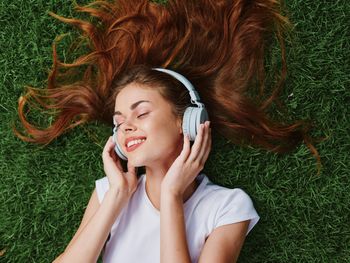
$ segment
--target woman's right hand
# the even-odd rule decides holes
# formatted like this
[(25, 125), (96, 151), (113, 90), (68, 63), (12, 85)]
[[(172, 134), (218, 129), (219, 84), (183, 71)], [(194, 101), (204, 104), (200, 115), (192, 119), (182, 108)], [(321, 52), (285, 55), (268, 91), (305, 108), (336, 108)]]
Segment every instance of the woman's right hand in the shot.
[(104, 167), (104, 171), (107, 177), (108, 177), (110, 189), (111, 189), (122, 195), (126, 198), (129, 199), (135, 191), (137, 187), (138, 180), (137, 179), (137, 172), (135, 167), (130, 165), (128, 161), (127, 166), (128, 171), (124, 172), (119, 158), (115, 152), (114, 147), (115, 149), (115, 144), (113, 140), (111, 135), (104, 147), (103, 151), (102, 156)]

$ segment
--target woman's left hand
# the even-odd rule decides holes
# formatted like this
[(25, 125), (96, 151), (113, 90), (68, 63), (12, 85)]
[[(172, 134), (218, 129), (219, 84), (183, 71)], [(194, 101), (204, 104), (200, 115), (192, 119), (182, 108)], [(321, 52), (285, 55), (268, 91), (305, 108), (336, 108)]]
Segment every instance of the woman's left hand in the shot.
[(173, 163), (167, 172), (162, 182), (161, 187), (161, 191), (168, 194), (172, 194), (176, 196), (182, 196), (187, 188), (194, 180), (200, 171), (203, 169), (211, 149), (211, 132), (210, 123), (211, 122), (207, 121), (203, 124), (201, 124), (193, 145), (190, 148), (190, 141), (188, 137), (184, 134), (184, 143), (183, 150), (177, 158)]

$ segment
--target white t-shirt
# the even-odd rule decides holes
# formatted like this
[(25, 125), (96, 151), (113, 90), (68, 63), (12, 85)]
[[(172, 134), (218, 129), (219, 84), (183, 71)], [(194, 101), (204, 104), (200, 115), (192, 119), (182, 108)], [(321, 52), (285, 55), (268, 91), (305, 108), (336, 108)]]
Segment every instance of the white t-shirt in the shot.
[[(191, 262), (195, 263), (197, 262), (206, 239), (213, 230), (222, 225), (234, 223), (250, 219), (247, 235), (260, 218), (256, 211), (250, 198), (242, 189), (238, 188), (232, 189), (213, 184), (205, 174), (201, 173), (196, 178), (200, 183), (196, 190), (184, 204), (184, 211), (187, 241), (191, 258)], [(160, 262), (160, 212), (154, 207), (145, 190), (146, 175), (142, 174), (139, 179), (137, 189), (122, 210), (111, 228), (111, 235), (109, 240), (106, 244), (105, 250), (103, 256), (103, 263), (119, 262), (126, 263), (155, 263)], [(109, 186), (108, 178), (104, 177), (95, 181), (96, 189), (99, 201), (101, 203)]]

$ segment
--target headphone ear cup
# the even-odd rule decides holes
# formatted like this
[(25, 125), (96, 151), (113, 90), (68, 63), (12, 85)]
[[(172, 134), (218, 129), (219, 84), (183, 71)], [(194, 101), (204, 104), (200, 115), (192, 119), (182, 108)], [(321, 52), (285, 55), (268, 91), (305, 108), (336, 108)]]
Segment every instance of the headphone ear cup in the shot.
[(194, 141), (199, 130), (199, 125), (203, 123), (208, 120), (209, 120), (209, 117), (206, 109), (204, 108), (191, 107), (187, 107), (183, 118), (183, 132), (190, 135), (190, 141)]
[(127, 160), (127, 158), (119, 144), (117, 140), (117, 130), (116, 126), (113, 130), (113, 136), (112, 136), (114, 143), (115, 141), (115, 145), (114, 149), (116, 153), (121, 159), (126, 160)]
[(183, 123), (182, 127), (183, 129), (183, 133), (189, 135), (190, 139), (190, 141), (193, 141), (194, 139), (193, 135), (191, 134), (190, 123), (191, 117), (191, 113), (193, 109), (193, 107), (187, 107), (184, 114), (183, 119)]
[(127, 157), (126, 157), (118, 143), (117, 141), (115, 148), (115, 151), (120, 158), (124, 160), (128, 160)]
[(194, 108), (192, 112), (192, 114), (191, 118), (193, 118), (193, 121), (190, 122), (194, 125), (193, 126), (192, 128), (195, 134), (195, 136), (197, 135), (199, 130), (200, 124), (204, 123), (204, 122), (209, 120), (209, 117), (207, 112), (205, 108)]

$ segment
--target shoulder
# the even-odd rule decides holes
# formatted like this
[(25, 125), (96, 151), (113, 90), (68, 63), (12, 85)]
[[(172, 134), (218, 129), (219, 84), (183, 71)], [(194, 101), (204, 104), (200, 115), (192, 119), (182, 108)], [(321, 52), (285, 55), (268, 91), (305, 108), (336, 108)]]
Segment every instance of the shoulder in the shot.
[[(99, 179), (95, 180), (96, 193), (97, 193), (98, 199), (101, 204), (106, 192), (109, 190), (109, 184), (108, 177), (106, 176)], [(144, 174), (138, 178), (138, 185), (139, 187), (142, 177), (143, 179)]]
[(243, 213), (251, 211), (252, 208), (254, 208), (253, 202), (251, 198), (243, 189), (239, 188), (229, 188), (223, 187), (220, 189), (216, 189), (216, 191), (214, 191), (213, 195), (219, 207), (223, 209), (226, 207), (234, 208), (238, 209)]
[(214, 229), (220, 226), (250, 220), (247, 233), (247, 235), (250, 231), (259, 220), (260, 218), (254, 206), (254, 204), (251, 198), (243, 189), (239, 188), (229, 188), (212, 183), (208, 178), (207, 182), (203, 190), (203, 200), (206, 204), (207, 207), (211, 207), (212, 228)]
[(230, 188), (222, 186), (215, 184), (205, 175), (204, 176), (205, 184), (203, 190), (207, 199), (211, 200), (216, 203), (219, 207), (223, 207), (233, 203), (237, 205), (248, 206), (252, 206), (253, 204), (252, 200), (250, 197), (243, 189), (239, 188)]
[(99, 202), (102, 203), (102, 201), (106, 192), (108, 191), (109, 187), (109, 182), (107, 176), (104, 177), (99, 179), (98, 178), (95, 182), (96, 191), (98, 198)]

